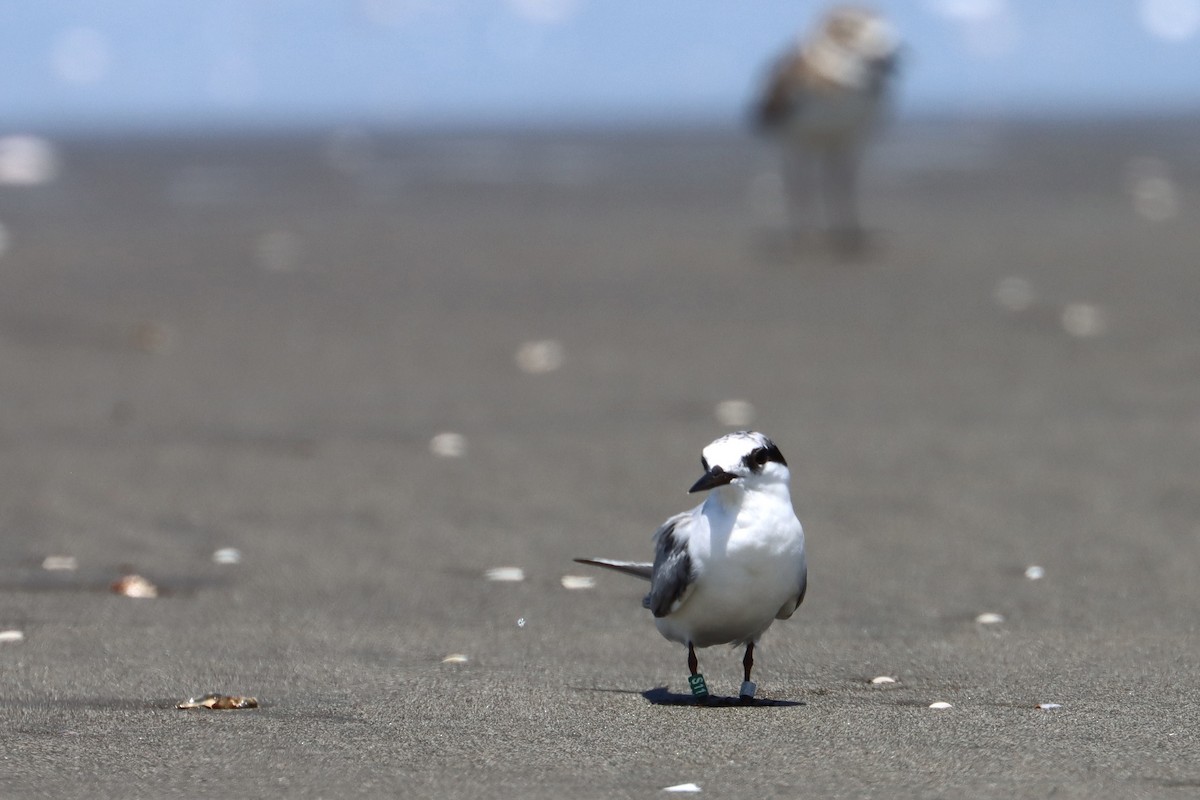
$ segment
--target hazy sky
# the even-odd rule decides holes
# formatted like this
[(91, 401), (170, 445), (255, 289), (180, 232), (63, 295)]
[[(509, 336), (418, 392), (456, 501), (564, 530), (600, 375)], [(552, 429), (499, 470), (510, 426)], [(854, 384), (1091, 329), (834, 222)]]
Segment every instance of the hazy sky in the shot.
[[(0, 0), (0, 134), (25, 126), (197, 125), (205, 122), (262, 124), (382, 121), (404, 123), (630, 123), (684, 119), (734, 122), (742, 116), (767, 63), (830, 3), (799, 0), (192, 0)], [(1200, 110), (1200, 0), (881, 0), (872, 4), (892, 17), (907, 42), (899, 104), (902, 112), (1074, 113)]]

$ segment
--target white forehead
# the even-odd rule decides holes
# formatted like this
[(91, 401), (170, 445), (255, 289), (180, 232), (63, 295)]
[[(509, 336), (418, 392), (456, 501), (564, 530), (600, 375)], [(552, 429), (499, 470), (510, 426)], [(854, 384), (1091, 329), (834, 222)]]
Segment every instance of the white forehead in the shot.
[(737, 432), (717, 439), (705, 447), (702, 452), (703, 457), (710, 467), (719, 466), (728, 470), (740, 464), (745, 456), (760, 447), (768, 446), (768, 439), (761, 434), (754, 432)]

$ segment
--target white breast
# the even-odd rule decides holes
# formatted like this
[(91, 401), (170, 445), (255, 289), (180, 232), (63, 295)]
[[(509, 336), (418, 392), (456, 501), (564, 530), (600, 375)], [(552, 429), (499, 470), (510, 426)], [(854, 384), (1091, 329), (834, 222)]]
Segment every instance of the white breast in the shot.
[(805, 559), (803, 531), (785, 495), (782, 502), (778, 497), (761, 498), (761, 502), (746, 502), (733, 520), (718, 513), (706, 514), (709, 530), (696, 532), (689, 540), (689, 552), (696, 572), (694, 586), (689, 596), (674, 612), (655, 621), (660, 631), (668, 639), (702, 647), (726, 643), (739, 644), (758, 639), (770, 626), (781, 607), (796, 596)]

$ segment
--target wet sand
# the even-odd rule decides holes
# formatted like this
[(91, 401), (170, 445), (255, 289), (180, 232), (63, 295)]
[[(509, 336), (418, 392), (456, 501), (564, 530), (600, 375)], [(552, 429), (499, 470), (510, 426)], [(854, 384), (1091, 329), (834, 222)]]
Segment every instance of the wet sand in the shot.
[[(24, 641), (0, 643), (0, 793), (7, 797), (648, 797), (692, 781), (709, 797), (1184, 797), (1200, 788), (1200, 637), (1200, 151), (1193, 119), (1062, 125), (931, 122), (896, 126), (874, 152), (863, 179), (869, 249), (841, 258), (816, 237), (794, 242), (784, 233), (773, 152), (761, 142), (730, 133), (366, 135), (60, 142), (60, 177), (40, 187), (0, 186), (0, 221), (7, 233), (0, 298), (0, 629), (22, 630)], [(722, 400), (745, 400), (793, 466), (793, 497), (809, 538), (811, 591), (796, 617), (771, 629), (756, 659), (762, 705), (697, 708), (687, 703), (685, 651), (656, 634), (634, 579), (597, 573), (594, 589), (563, 589), (574, 556), (647, 557), (656, 524), (689, 504), (701, 446), (725, 430), (713, 411)], [(737, 692), (741, 653), (715, 647), (699, 654), (714, 693)], [(257, 696), (257, 711), (176, 711), (175, 702), (210, 691)], [(562, 366), (541, 374), (522, 372), (513, 357), (525, 341), (559, 342)], [(106, 587), (128, 571), (162, 586), (159, 599), (120, 598)], [(466, 438), (461, 457), (434, 456), (429, 441), (442, 431)], [(521, 566), (523, 582), (487, 582), (485, 569)], [(76, 572), (46, 572), (44, 557), (75, 556)], [(238, 548), (241, 564), (212, 563), (220, 547)]]

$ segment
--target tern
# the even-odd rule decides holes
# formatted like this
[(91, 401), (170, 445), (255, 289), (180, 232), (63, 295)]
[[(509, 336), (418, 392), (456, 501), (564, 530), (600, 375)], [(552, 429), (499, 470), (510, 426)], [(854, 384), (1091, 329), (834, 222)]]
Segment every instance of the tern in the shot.
[(701, 462), (704, 472), (688, 492), (710, 492), (702, 504), (669, 518), (654, 534), (655, 554), (653, 563), (597, 558), (575, 560), (582, 563), (605, 567), (651, 581), (642, 605), (652, 613), (662, 636), (688, 648), (689, 685), (698, 701), (705, 702), (709, 692), (699, 669), (695, 649), (724, 644), (745, 646), (743, 683), (739, 695), (743, 702), (751, 702), (757, 689), (751, 678), (755, 644), (776, 619), (789, 619), (804, 600), (807, 586), (807, 564), (803, 529), (790, 499), (788, 465), (776, 444), (761, 432), (741, 431), (720, 437), (703, 448)]

